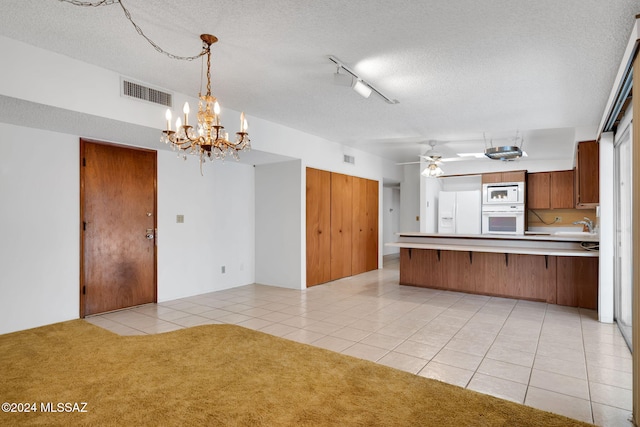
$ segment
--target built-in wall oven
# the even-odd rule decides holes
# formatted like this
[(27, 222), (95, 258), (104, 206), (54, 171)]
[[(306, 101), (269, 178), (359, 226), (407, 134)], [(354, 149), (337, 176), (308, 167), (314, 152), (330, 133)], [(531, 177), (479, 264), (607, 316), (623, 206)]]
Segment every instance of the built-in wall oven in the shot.
[(500, 205), (493, 205), (489, 206), (483, 205), (482, 214), (482, 234), (506, 234), (523, 235), (525, 230), (525, 215), (524, 204), (504, 204)]

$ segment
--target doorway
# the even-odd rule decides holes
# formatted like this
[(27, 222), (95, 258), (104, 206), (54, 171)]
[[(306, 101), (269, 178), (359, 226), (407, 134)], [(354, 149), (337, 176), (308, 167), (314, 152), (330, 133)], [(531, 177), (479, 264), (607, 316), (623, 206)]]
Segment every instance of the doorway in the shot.
[(157, 301), (156, 260), (156, 202), (157, 198), (156, 183), (157, 155), (155, 151), (122, 146), (80, 139), (80, 228), (81, 244), (80, 311), (80, 317)]

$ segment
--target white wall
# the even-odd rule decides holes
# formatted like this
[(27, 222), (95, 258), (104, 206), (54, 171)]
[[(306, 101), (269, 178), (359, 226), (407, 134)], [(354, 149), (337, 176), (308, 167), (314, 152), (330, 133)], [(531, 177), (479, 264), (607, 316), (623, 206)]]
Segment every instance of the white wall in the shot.
[[(255, 281), (255, 255), (254, 251), (255, 229), (254, 167), (228, 161), (207, 162), (203, 167), (203, 177), (199, 174), (198, 159), (189, 156), (187, 161), (179, 160), (173, 152), (159, 151), (158, 156), (158, 302), (249, 284)], [(176, 223), (177, 214), (184, 215), (184, 223)], [(223, 265), (226, 273), (221, 273)]]
[(614, 173), (614, 137), (612, 133), (603, 133), (599, 142), (599, 174), (600, 180), (599, 187), (600, 215), (598, 219), (600, 228), (599, 271), (598, 315), (600, 322), (612, 323), (614, 319), (614, 282), (615, 237)]
[(421, 211), (420, 216), (420, 231), (424, 233), (437, 233), (438, 229), (438, 201), (439, 193), (442, 188), (442, 179), (434, 178), (421, 177), (420, 181), (421, 189), (420, 207)]
[(401, 182), (401, 189), (400, 194), (401, 198), (400, 219), (400, 232), (420, 232), (421, 199), (420, 186), (420, 164), (413, 164), (403, 166), (403, 178)]
[(79, 144), (77, 137), (15, 126), (0, 123), (0, 334), (66, 320), (77, 318), (79, 314)]
[[(158, 297), (161, 301), (255, 282), (255, 176), (253, 167), (232, 162), (207, 164), (202, 178), (194, 157), (183, 163), (158, 143), (160, 128), (164, 126), (164, 107), (119, 96), (120, 74), (0, 36), (0, 48), (8, 65), (0, 70), (0, 96), (25, 109), (13, 114), (0, 109), (0, 123), (24, 123), (29, 106), (37, 106), (38, 115), (33, 125), (58, 131), (62, 133), (3, 124), (0, 142), (4, 154), (0, 160), (2, 171), (2, 211), (3, 237), (0, 243), (2, 290), (0, 308), (9, 308), (0, 312), (0, 333), (71, 319), (78, 317), (79, 259), (79, 175), (77, 161), (79, 149), (79, 122), (89, 116), (105, 126), (89, 135), (94, 139), (133, 144), (158, 150)], [(401, 181), (401, 170), (388, 160), (324, 139), (254, 117), (248, 114), (253, 148), (301, 160), (298, 193), (299, 253), (305, 252), (305, 170), (307, 166), (376, 180), (381, 184), (384, 178)], [(299, 277), (297, 287), (306, 282), (305, 259), (302, 255), (283, 275)], [(119, 135), (133, 128), (146, 130), (159, 128), (150, 139), (133, 142), (129, 133), (119, 140)], [(39, 150), (37, 155), (28, 155), (16, 151), (22, 142), (32, 140)], [(236, 123), (240, 113), (225, 108), (222, 114), (223, 122)], [(186, 100), (196, 102), (191, 96), (174, 93), (174, 103), (179, 106)], [(379, 219), (379, 241), (383, 241), (382, 206), (380, 202)], [(343, 163), (343, 153), (355, 156), (356, 165)], [(46, 225), (40, 224), (42, 208), (49, 209)], [(185, 224), (175, 224), (176, 214), (185, 214)], [(54, 120), (62, 110), (69, 120)], [(379, 262), (382, 266), (382, 248), (380, 244)], [(221, 265), (226, 266), (226, 274), (221, 273)], [(379, 185), (379, 200), (384, 199)], [(48, 72), (41, 74), (43, 63)]]
[(395, 247), (388, 247), (384, 246), (384, 243), (388, 243), (397, 242), (397, 236), (394, 234), (400, 231), (400, 188), (395, 186), (391, 187), (384, 187), (383, 190), (383, 234), (383, 255), (389, 255), (399, 253), (399, 248)]
[(302, 173), (302, 168), (299, 160), (255, 166), (255, 223), (256, 283), (299, 289), (303, 288), (301, 265), (301, 259), (305, 257), (300, 244), (302, 238), (301, 231), (301, 207), (302, 203), (300, 190)]
[[(79, 137), (0, 123), (0, 220), (1, 228), (0, 253), (0, 334), (72, 319), (79, 317), (79, 150)], [(160, 151), (158, 155), (158, 300), (163, 301), (253, 283), (255, 278), (254, 264), (254, 169), (250, 166), (228, 162), (207, 164), (201, 178), (195, 157), (186, 162), (177, 159), (172, 152)], [(29, 142), (37, 155), (25, 155), (24, 148), (15, 141)], [(184, 224), (176, 224), (176, 214), (186, 215)], [(226, 265), (226, 274), (221, 273), (221, 265)]]

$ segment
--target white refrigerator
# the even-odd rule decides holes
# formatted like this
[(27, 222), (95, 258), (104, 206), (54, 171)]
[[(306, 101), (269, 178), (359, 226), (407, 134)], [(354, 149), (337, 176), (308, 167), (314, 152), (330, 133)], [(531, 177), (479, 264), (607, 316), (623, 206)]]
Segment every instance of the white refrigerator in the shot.
[(482, 198), (480, 189), (472, 191), (442, 191), (439, 193), (438, 208), (438, 233), (445, 234), (481, 234), (482, 206)]

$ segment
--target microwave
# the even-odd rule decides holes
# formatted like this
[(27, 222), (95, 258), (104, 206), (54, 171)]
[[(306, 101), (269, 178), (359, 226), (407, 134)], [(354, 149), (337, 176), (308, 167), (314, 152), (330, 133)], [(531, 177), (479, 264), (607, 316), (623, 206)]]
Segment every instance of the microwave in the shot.
[(525, 230), (525, 212), (523, 203), (522, 204), (509, 205), (483, 206), (482, 215), (482, 234), (498, 234), (523, 235)]
[(524, 182), (510, 182), (508, 183), (491, 183), (483, 184), (483, 205), (494, 205), (517, 204), (524, 204), (525, 200)]

